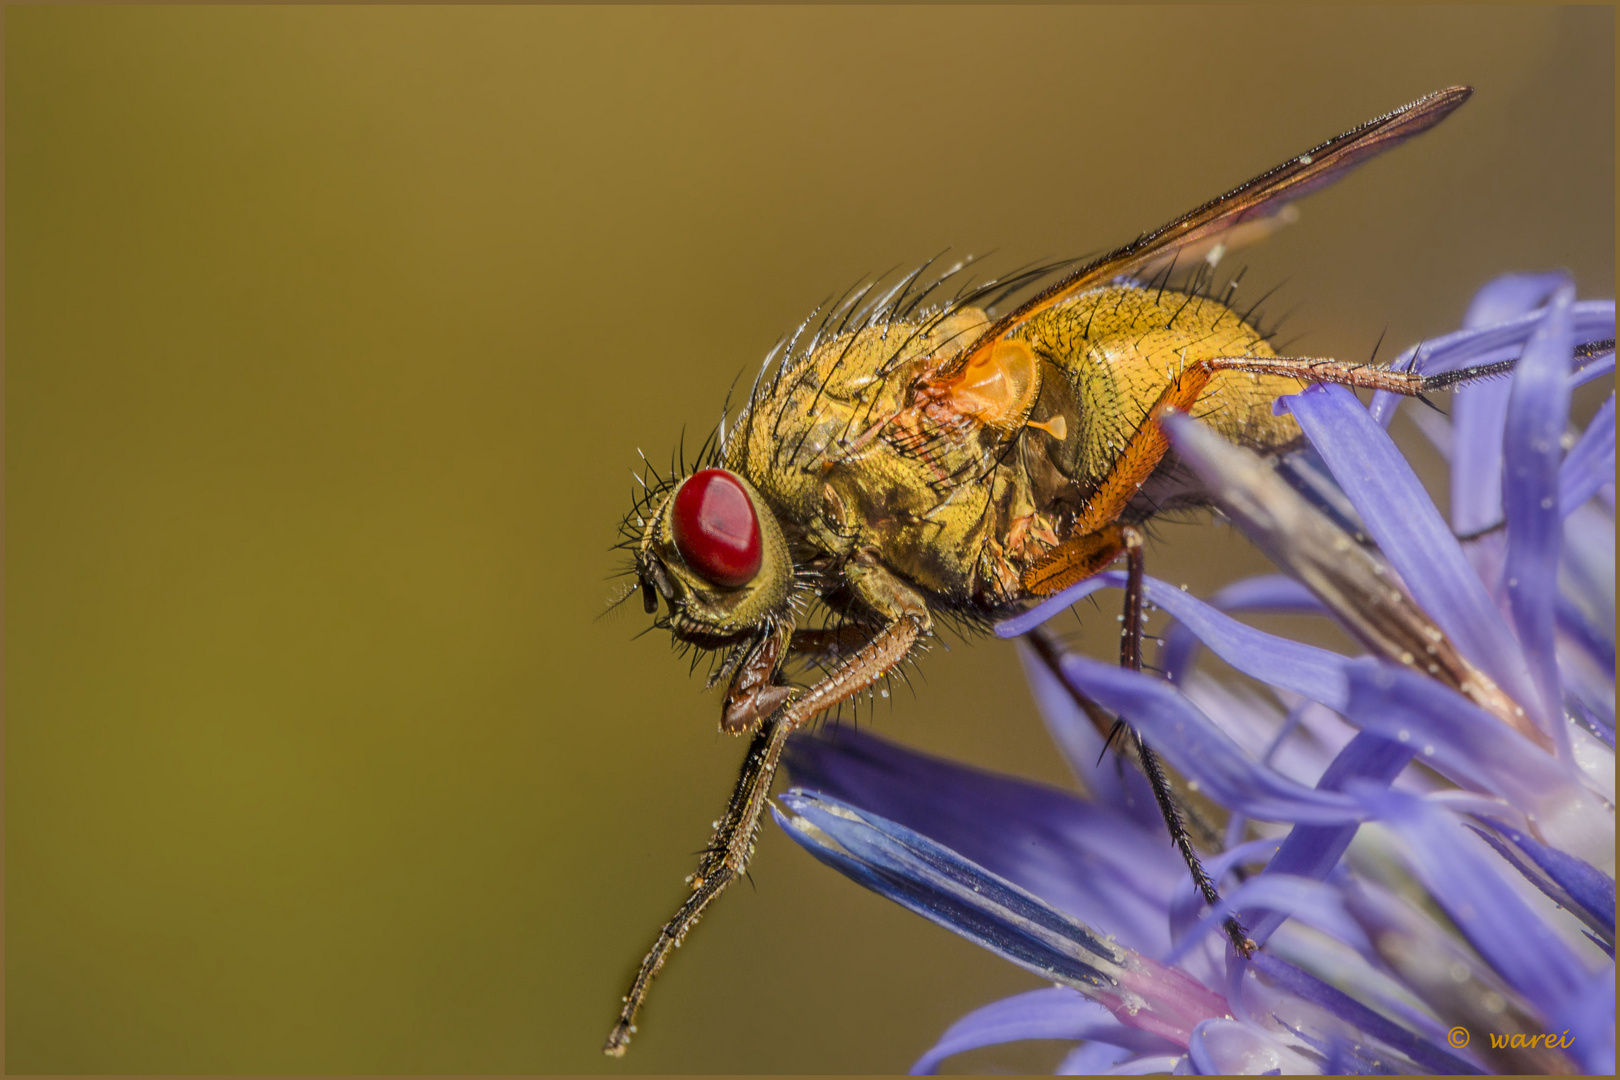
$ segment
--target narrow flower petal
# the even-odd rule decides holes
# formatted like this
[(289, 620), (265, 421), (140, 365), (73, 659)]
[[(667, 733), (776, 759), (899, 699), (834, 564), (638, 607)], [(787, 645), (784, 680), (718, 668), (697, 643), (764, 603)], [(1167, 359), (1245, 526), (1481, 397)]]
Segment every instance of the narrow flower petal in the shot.
[(1288, 1047), (1279, 1040), (1255, 1028), (1235, 1021), (1216, 1019), (1199, 1024), (1188, 1047), (1189, 1059), (1198, 1073), (1206, 1075), (1247, 1075), (1315, 1073), (1320, 1071), (1320, 1064)]
[[(1170, 614), (1227, 663), (1258, 680), (1336, 708), (1343, 704), (1346, 686), (1343, 668), (1347, 658), (1328, 650), (1298, 642), (1249, 627), (1203, 601), (1159, 579), (1144, 578), (1144, 594), (1149, 602)], [(1322, 611), (1321, 605), (1304, 587), (1290, 581), (1292, 589), (1278, 585), (1274, 577), (1262, 591), (1254, 589), (1254, 601), (1281, 600), (1297, 605), (1297, 610)]]
[[(1458, 388), (1453, 397), (1454, 454), (1451, 472), (1451, 525), (1458, 535), (1469, 535), (1493, 527), (1502, 520), (1500, 439), (1505, 420), (1510, 386), (1499, 380)], [(1482, 356), (1479, 363), (1492, 362)]]
[[(1340, 746), (1327, 747), (1316, 740), (1316, 725), (1305, 728), (1302, 715), (1315, 703), (1302, 702), (1293, 710), (1283, 711), (1255, 691), (1241, 685), (1227, 684), (1203, 672), (1194, 672), (1180, 689), (1198, 710), (1258, 762), (1306, 785), (1314, 783)], [(1347, 725), (1341, 725), (1344, 742), (1354, 735), (1354, 730)]]
[[(1243, 579), (1221, 589), (1206, 602), (1209, 607), (1223, 613), (1244, 612), (1326, 614), (1321, 602), (1295, 579), (1278, 574)], [(1179, 619), (1165, 632), (1159, 665), (1169, 682), (1182, 683), (1195, 662), (1201, 637)]]
[(1613, 866), (1614, 818), (1594, 793), (1573, 780), (1563, 764), (1496, 719), (1445, 688), (1421, 676), (1370, 659), (1356, 662), (1351, 670), (1351, 701), (1344, 714), (1355, 725), (1418, 752), (1425, 764), (1465, 787), (1492, 792), (1526, 814), (1543, 840), (1590, 863)]
[(1449, 464), (1454, 459), (1454, 446), (1455, 438), (1453, 425), (1448, 417), (1430, 409), (1418, 409), (1410, 412), (1407, 417), (1424, 435), (1440, 456)]
[(1424, 1070), (1442, 1074), (1478, 1074), (1481, 1069), (1431, 1040), (1398, 1025), (1333, 987), (1279, 958), (1262, 951), (1256, 953), (1250, 964), (1254, 972), (1277, 990), (1286, 992), (1304, 1003), (1316, 1006), (1338, 1017), (1359, 1033), (1402, 1055)]
[[(1287, 874), (1321, 880), (1326, 877), (1347, 850), (1359, 827), (1356, 823), (1334, 825), (1297, 825), (1292, 829), (1263, 873)], [(1354, 781), (1374, 782), (1388, 785), (1412, 758), (1412, 749), (1376, 735), (1363, 732), (1354, 737), (1327, 768), (1317, 785), (1320, 791), (1343, 791)], [(1249, 917), (1247, 924), (1254, 940), (1263, 944), (1286, 918), (1278, 912), (1267, 912), (1257, 917)]]
[(1342, 823), (1359, 817), (1352, 800), (1336, 793), (1312, 790), (1253, 761), (1179, 692), (1156, 678), (1079, 656), (1066, 656), (1062, 662), (1064, 674), (1079, 690), (1126, 719), (1142, 733), (1147, 742), (1208, 795), (1228, 807), (1263, 820), (1312, 822), (1317, 824)]
[(1358, 789), (1358, 793), (1410, 850), (1409, 866), (1474, 947), (1502, 977), (1548, 1017), (1564, 1010), (1591, 976), (1560, 935), (1539, 916), (1499, 874), (1500, 860), (1474, 837), (1454, 815), (1413, 796), (1393, 790), (1371, 791)]
[[(1453, 397), (1452, 415), (1456, 433), (1456, 454), (1452, 468), (1452, 525), (1458, 532), (1464, 534), (1486, 528), (1501, 520), (1501, 440), (1510, 388), (1501, 382), (1489, 381), (1458, 387)], [(1513, 323), (1534, 312), (1549, 295), (1568, 280), (1563, 274), (1505, 275), (1485, 285), (1476, 293), (1464, 318), (1464, 331), (1478, 331)], [(1502, 355), (1485, 355), (1484, 342), (1476, 339), (1474, 355), (1459, 358), (1456, 367), (1493, 362), (1516, 354), (1525, 338), (1521, 337)], [(1425, 374), (1448, 369), (1447, 358), (1430, 351), (1421, 366)]]
[(1226, 895), (1217, 909), (1206, 911), (1193, 932), (1178, 941), (1173, 951), (1164, 957), (1166, 962), (1177, 963), (1205, 934), (1219, 932), (1222, 919), (1228, 914), (1240, 911), (1273, 912), (1316, 928), (1365, 955), (1371, 955), (1372, 949), (1359, 925), (1346, 913), (1337, 889), (1312, 879), (1290, 875), (1268, 873), (1249, 879)]
[(1029, 991), (985, 1005), (956, 1021), (911, 1068), (911, 1074), (932, 1074), (945, 1058), (973, 1049), (1027, 1039), (1102, 1040), (1136, 1053), (1164, 1053), (1173, 1050), (1175, 1045), (1142, 1030), (1124, 1027), (1099, 1004), (1064, 986)]
[[(1049, 731), (1075, 776), (1096, 802), (1156, 833), (1163, 824), (1150, 787), (1139, 769), (1119, 769), (1117, 761), (1105, 754), (1105, 735), (1075, 701), (1071, 690), (1026, 646), (1021, 645), (1019, 652), (1034, 698)], [(1156, 950), (1132, 942), (1133, 946), (1157, 954)]]
[[(1488, 528), (1501, 521), (1501, 460), (1499, 455), (1509, 387), (1500, 381), (1488, 380), (1457, 388), (1453, 404), (1454, 436), (1451, 494), (1453, 527), (1460, 535)], [(1516, 358), (1541, 318), (1541, 312), (1527, 310), (1523, 315), (1492, 325), (1478, 325), (1424, 343), (1402, 354), (1391, 366), (1400, 369), (1413, 368), (1429, 375)], [(1573, 308), (1574, 337), (1581, 342), (1614, 337), (1615, 309), (1613, 300), (1578, 302)], [(1382, 391), (1374, 394), (1369, 413), (1386, 429), (1403, 397)], [(1571, 388), (1613, 371), (1613, 353), (1594, 361), (1570, 377)], [(1550, 285), (1562, 275), (1532, 275)]]
[(1001, 621), (995, 625), (995, 634), (1003, 639), (1021, 636), (1060, 614), (1079, 601), (1104, 588), (1123, 585), (1124, 576), (1116, 571), (1109, 571), (1086, 579), (1052, 596), (1019, 615)]
[(1156, 1055), (1128, 1060), (1106, 1071), (1103, 1075), (1145, 1075), (1166, 1073), (1170, 1074), (1182, 1072), (1180, 1066), (1186, 1062), (1186, 1055)]
[(1616, 970), (1612, 961), (1607, 969), (1590, 979), (1583, 991), (1555, 1022), (1569, 1025), (1560, 1035), (1559, 1046), (1568, 1044), (1571, 1051), (1591, 1075), (1614, 1075), (1616, 1068), (1615, 1038)]
[[(1612, 957), (1615, 938), (1616, 885), (1614, 879), (1582, 860), (1541, 843), (1523, 832), (1495, 819), (1485, 819), (1484, 823), (1496, 834), (1476, 828), (1479, 834), (1547, 895), (1579, 917), (1603, 937)], [(1534, 873), (1517, 852), (1521, 852), (1541, 873)]]
[(1162, 843), (1162, 823), (1157, 817), (1137, 819), (1059, 790), (935, 759), (865, 733), (839, 728), (824, 736), (794, 735), (785, 758), (796, 785), (811, 788), (920, 833), (1086, 923), (1101, 928), (1136, 950), (1157, 956), (1168, 948), (1169, 939), (1160, 899), (1184, 880), (1185, 870), (1170, 845)]
[(1561, 517), (1566, 517), (1599, 492), (1601, 488), (1615, 483), (1615, 396), (1611, 393), (1559, 467), (1559, 512)]
[(1419, 754), (1425, 764), (1465, 786), (1489, 791), (1528, 811), (1560, 799), (1570, 777), (1552, 756), (1493, 716), (1432, 679), (1369, 657), (1349, 663), (1350, 695), (1344, 716), (1362, 730), (1396, 742)]
[[(1126, 1060), (1139, 1061), (1141, 1057), (1133, 1057), (1130, 1050), (1097, 1040), (1092, 1040), (1083, 1043), (1066, 1055), (1055, 1070), (1055, 1075), (1079, 1075), (1088, 1076), (1103, 1075)], [(1155, 1058), (1167, 1056), (1172, 1060), (1179, 1058), (1179, 1054), (1165, 1055), (1151, 1055)]]
[[(1214, 653), (1238, 670), (1272, 686), (1291, 691), (1335, 709), (1343, 705), (1347, 688), (1343, 666), (1348, 659), (1334, 652), (1254, 629), (1222, 613), (1211, 605), (1158, 579), (1144, 578), (1144, 594), (1149, 602), (1165, 611), (1195, 634)], [(1318, 612), (1322, 605), (1297, 583), (1295, 590), (1268, 589), (1272, 596), (1286, 595), (1305, 609), (1302, 592)]]
[[(1593, 727), (1612, 748), (1615, 722), (1614, 646), (1615, 610), (1615, 520), (1613, 508), (1596, 499), (1577, 508), (1564, 521), (1564, 541), (1560, 571), (1560, 628), (1567, 636), (1565, 653), (1560, 657), (1570, 696), (1565, 701), (1573, 710), (1598, 722)], [(1599, 771), (1608, 774), (1604, 789), (1613, 790), (1613, 758), (1610, 754)], [(1587, 775), (1594, 775), (1594, 769), (1582, 765)], [(1580, 752), (1578, 742), (1575, 748), (1578, 761)]]
[(1563, 698), (1558, 675), (1554, 642), (1558, 560), (1562, 537), (1558, 477), (1563, 452), (1560, 441), (1567, 423), (1570, 393), (1566, 380), (1573, 346), (1570, 337), (1569, 307), (1573, 301), (1573, 286), (1565, 286), (1553, 296), (1542, 325), (1532, 337), (1514, 373), (1504, 435), (1504, 456), (1507, 463), (1502, 483), (1507, 535), (1506, 589), (1517, 632), (1539, 692), (1544, 715), (1557, 721), (1547, 725), (1563, 757), (1569, 757), (1568, 728), (1562, 721)]
[(1037, 974), (1072, 987), (1104, 1006), (1122, 1023), (1185, 1046), (1194, 1025), (1205, 1019), (1229, 1014), (1224, 999), (1181, 971), (1110, 943), (1078, 921), (951, 851), (904, 827), (818, 794), (794, 789), (779, 798), (794, 816), (772, 809), (780, 825), (812, 855), (874, 891)]
[[(1336, 653), (1248, 627), (1188, 593), (1160, 579), (1144, 576), (1145, 600), (1169, 613), (1222, 659), (1245, 674), (1335, 708), (1343, 705), (1346, 689), (1342, 667), (1347, 659)], [(1030, 612), (998, 623), (997, 636), (1007, 637), (1026, 632), (1045, 620), (1031, 618), (1038, 614), (1048, 618), (1102, 587), (1124, 587), (1127, 577), (1120, 571), (1106, 571), (1052, 598)], [(1295, 605), (1301, 610), (1322, 608), (1303, 586), (1286, 587), (1279, 583), (1287, 579), (1273, 577), (1263, 588), (1252, 588), (1255, 600), (1273, 599)], [(1081, 586), (1093, 586), (1080, 593)]]
[(1434, 917), (1411, 900), (1368, 880), (1359, 880), (1345, 891), (1345, 907), (1364, 929), (1388, 967), (1439, 1019), (1417, 1025), (1435, 1041), (1444, 1040), (1446, 1030), (1459, 1025), (1476, 1035), (1468, 1050), (1496, 1071), (1514, 1073), (1567, 1072), (1568, 1064), (1559, 1051), (1540, 1048), (1494, 1046), (1479, 1033), (1527, 1036), (1544, 1030), (1545, 1021), (1467, 945), (1444, 931)]
[(1384, 554), (1399, 573), (1416, 601), (1470, 660), (1522, 705), (1529, 707), (1539, 701), (1518, 643), (1405, 459), (1348, 389), (1327, 385), (1287, 399), (1306, 434), (1327, 461)]
[(779, 825), (807, 851), (863, 885), (1045, 977), (1101, 994), (1116, 985), (1127, 959), (1124, 951), (1107, 943), (1076, 920), (1042, 903), (1039, 899), (910, 830), (817, 793), (793, 788), (779, 798), (793, 816), (773, 810)]
[[(1276, 475), (1305, 499), (1310, 506), (1324, 515), (1344, 534), (1358, 544), (1367, 543), (1367, 530), (1359, 514), (1338, 484), (1322, 457), (1308, 442), (1285, 454), (1276, 464)], [(1273, 414), (1280, 416), (1288, 414), (1285, 398), (1273, 402)]]
[(1615, 673), (1615, 644), (1610, 631), (1594, 625), (1585, 612), (1561, 591), (1558, 598), (1557, 611), (1558, 628), (1570, 643), (1584, 652), (1594, 665), (1602, 669), (1607, 676), (1608, 690), (1612, 692)]
[(1555, 271), (1529, 274), (1507, 274), (1490, 281), (1476, 292), (1463, 318), (1463, 327), (1469, 329), (1493, 326), (1517, 318), (1542, 306), (1553, 293), (1568, 282), (1567, 274)]
[[(1390, 366), (1398, 370), (1416, 370), (1426, 374), (1434, 374), (1516, 358), (1540, 317), (1539, 312), (1530, 311), (1516, 318), (1491, 325), (1465, 329), (1425, 341), (1401, 354)], [(1613, 300), (1580, 301), (1573, 308), (1575, 335), (1579, 341), (1595, 341), (1614, 337), (1615, 307)], [(1406, 398), (1384, 391), (1374, 393), (1370, 411), (1379, 424), (1387, 428), (1396, 408)], [(1606, 362), (1609, 373), (1613, 371), (1613, 356), (1611, 352), (1604, 357), (1596, 357), (1572, 379), (1572, 386), (1599, 376)], [(1469, 441), (1484, 446), (1500, 446), (1500, 423), (1493, 431), (1488, 428), (1470, 434)], [(1469, 389), (1498, 385), (1487, 380), (1472, 385)]]
[[(1212, 499), (1243, 532), (1278, 565), (1303, 582), (1331, 610), (1336, 621), (1373, 654), (1428, 672), (1493, 712), (1539, 736), (1522, 707), (1465, 658), (1455, 642), (1396, 583), (1388, 563), (1360, 547), (1288, 485), (1257, 454), (1229, 442), (1185, 414), (1174, 413), (1161, 422), (1180, 458), (1200, 477)], [(1417, 492), (1412, 498), (1444, 530), (1408, 469), (1405, 475)], [(1302, 397), (1321, 402), (1343, 388), (1329, 387), (1321, 393), (1309, 392)], [(1490, 611), (1511, 648), (1517, 646), (1495, 609)], [(1350, 423), (1371, 424), (1353, 397), (1346, 397), (1361, 420)], [(1483, 592), (1477, 578), (1466, 568), (1461, 572), (1475, 590)], [(1393, 450), (1382, 430), (1370, 425), (1375, 438)], [(1509, 649), (1507, 654), (1523, 668), (1522, 658)]]

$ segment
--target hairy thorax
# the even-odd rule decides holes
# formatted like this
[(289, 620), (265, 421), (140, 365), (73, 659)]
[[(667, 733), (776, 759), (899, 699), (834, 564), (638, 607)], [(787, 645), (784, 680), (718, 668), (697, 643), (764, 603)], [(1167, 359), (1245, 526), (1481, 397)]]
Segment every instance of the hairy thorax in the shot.
[[(728, 447), (727, 466), (748, 476), (778, 511), (802, 565), (829, 567), (857, 557), (873, 559), (946, 606), (989, 614), (1025, 597), (1019, 580), (1028, 567), (1072, 535), (1079, 514), (1168, 385), (1186, 365), (1216, 356), (1275, 355), (1260, 333), (1212, 298), (1119, 284), (1083, 293), (1030, 319), (1010, 336), (1004, 359), (980, 372), (954, 372), (951, 364), (990, 324), (978, 308), (874, 326), (821, 343), (756, 395)], [(1272, 400), (1298, 388), (1290, 378), (1222, 371), (1197, 398), (1192, 411), (1230, 440), (1264, 452), (1294, 443), (1300, 433), (1292, 418), (1272, 415)], [(1126, 516), (1140, 521), (1163, 504), (1197, 498), (1168, 459), (1156, 469)]]

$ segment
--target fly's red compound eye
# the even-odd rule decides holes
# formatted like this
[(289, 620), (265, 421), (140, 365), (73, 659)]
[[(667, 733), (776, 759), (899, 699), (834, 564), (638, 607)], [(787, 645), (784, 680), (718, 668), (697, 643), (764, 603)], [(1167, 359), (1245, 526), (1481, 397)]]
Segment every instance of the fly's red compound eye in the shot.
[(707, 581), (724, 588), (738, 588), (750, 582), (758, 573), (762, 560), (761, 533), (753, 505), (741, 483), (731, 474), (718, 468), (699, 471), (685, 481), (675, 496), (672, 514), (673, 537), (682, 559)]

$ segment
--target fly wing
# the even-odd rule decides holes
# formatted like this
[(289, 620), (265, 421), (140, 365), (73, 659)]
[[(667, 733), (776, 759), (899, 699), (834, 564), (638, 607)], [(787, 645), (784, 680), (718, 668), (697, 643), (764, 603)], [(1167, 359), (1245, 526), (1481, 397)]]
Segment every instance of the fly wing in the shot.
[(1194, 247), (1210, 246), (1242, 225), (1255, 225), (1278, 214), (1291, 202), (1336, 181), (1360, 163), (1434, 127), (1471, 96), (1472, 88), (1457, 86), (1432, 93), (1390, 113), (1367, 122), (1293, 158), (1163, 226), (1107, 254), (1069, 274), (993, 324), (940, 373), (947, 376), (977, 362), (982, 364), (999, 339), (1019, 324), (1082, 291), (1102, 285), (1122, 275), (1139, 274)]

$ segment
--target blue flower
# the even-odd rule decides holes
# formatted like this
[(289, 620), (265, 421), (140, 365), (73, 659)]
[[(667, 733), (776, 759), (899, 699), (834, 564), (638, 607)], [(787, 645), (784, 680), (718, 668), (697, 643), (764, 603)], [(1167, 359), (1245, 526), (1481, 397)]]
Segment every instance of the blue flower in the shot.
[[(1313, 460), (1332, 474), (1315, 499), (1352, 532), (1341, 531), (1259, 459), (1181, 415), (1165, 420), (1178, 455), (1199, 473), (1222, 511), (1288, 574), (1246, 580), (1204, 601), (1149, 577), (1146, 599), (1171, 617), (1154, 675), (1067, 653), (1051, 669), (1024, 652), (1034, 696), (1086, 796), (946, 763), (853, 731), (794, 737), (788, 759), (797, 787), (780, 797), (776, 819), (806, 850), (846, 875), (1055, 984), (987, 1005), (956, 1022), (914, 1068), (925, 1073), (959, 1051), (1026, 1038), (1075, 1040), (1060, 1072), (1614, 1072), (1614, 396), (1578, 436), (1568, 429), (1572, 389), (1614, 371), (1613, 350), (1576, 350), (1575, 344), (1614, 337), (1613, 302), (1577, 302), (1561, 275), (1503, 277), (1479, 292), (1461, 330), (1403, 354), (1396, 365), (1434, 373), (1519, 357), (1512, 377), (1462, 386), (1449, 419), (1428, 413), (1413, 418), (1453, 466), (1448, 525), (1384, 430), (1398, 401), (1378, 394), (1369, 409), (1342, 387), (1316, 387), (1277, 403), (1298, 418), (1315, 456), (1298, 461), (1294, 486), (1310, 488)], [(1195, 792), (1226, 809), (1225, 851), (1206, 862), (1225, 896), (1223, 911), (1206, 911), (1169, 843), (1144, 779), (1101, 758), (1104, 741), (1074, 692), (1133, 723)], [(1301, 611), (1334, 617), (1367, 652), (1351, 658), (1244, 626), (1231, 612)], [(1014, 638), (1125, 576), (1109, 571), (997, 627)], [(1219, 683), (1196, 666), (1204, 648), (1268, 688), (1268, 695)], [(1225, 945), (1219, 924), (1234, 911), (1262, 948), (1247, 960)]]

